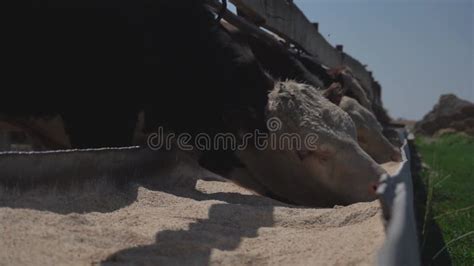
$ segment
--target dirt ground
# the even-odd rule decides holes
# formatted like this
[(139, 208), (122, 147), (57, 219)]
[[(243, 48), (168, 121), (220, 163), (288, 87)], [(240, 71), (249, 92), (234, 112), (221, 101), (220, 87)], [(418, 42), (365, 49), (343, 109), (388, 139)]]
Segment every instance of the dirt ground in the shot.
[(231, 183), (215, 181), (189, 180), (179, 179), (170, 186), (155, 185), (160, 182), (138, 182), (123, 186), (118, 186), (97, 181), (72, 188), (39, 188), (28, 191), (0, 188), (0, 265), (194, 265), (374, 265), (378, 248), (382, 245), (385, 237), (379, 202), (363, 203), (329, 209), (302, 208), (283, 204), (251, 193)]

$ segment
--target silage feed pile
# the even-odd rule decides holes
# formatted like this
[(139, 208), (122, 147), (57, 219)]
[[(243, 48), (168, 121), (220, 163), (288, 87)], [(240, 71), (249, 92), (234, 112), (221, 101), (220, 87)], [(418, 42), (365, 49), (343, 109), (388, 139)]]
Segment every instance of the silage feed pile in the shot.
[(140, 181), (126, 185), (115, 185), (98, 180), (69, 188), (42, 187), (26, 191), (0, 188), (0, 265), (9, 265), (184, 265), (374, 265), (377, 252), (385, 240), (382, 216), (378, 201), (328, 209), (303, 208), (284, 204), (259, 196), (228, 182), (194, 180), (190, 182), (176, 182), (171, 186), (162, 186), (157, 182)]

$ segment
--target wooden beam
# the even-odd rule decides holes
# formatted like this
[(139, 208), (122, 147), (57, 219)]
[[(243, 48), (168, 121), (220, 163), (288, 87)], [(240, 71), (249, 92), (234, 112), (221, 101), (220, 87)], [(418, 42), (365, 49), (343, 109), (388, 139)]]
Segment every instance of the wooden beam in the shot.
[(303, 50), (318, 58), (320, 62), (329, 67), (337, 67), (343, 65), (350, 67), (355, 75), (358, 77), (364, 87), (370, 90), (372, 78), (362, 64), (347, 54), (339, 51), (334, 47), (319, 33), (317, 28), (308, 20), (304, 14), (292, 1), (284, 0), (230, 0), (238, 9), (244, 10), (246, 14), (258, 14), (258, 16), (263, 17), (266, 23), (261, 26), (277, 34), (289, 42), (303, 48)]
[[(230, 24), (236, 27), (240, 30), (257, 38), (265, 42), (270, 45), (275, 46), (280, 44), (275, 37), (261, 29), (257, 26), (244, 18), (237, 15), (227, 10), (221, 16)], [(219, 12), (222, 8), (222, 4), (215, 0), (208, 0), (207, 3), (215, 12)]]

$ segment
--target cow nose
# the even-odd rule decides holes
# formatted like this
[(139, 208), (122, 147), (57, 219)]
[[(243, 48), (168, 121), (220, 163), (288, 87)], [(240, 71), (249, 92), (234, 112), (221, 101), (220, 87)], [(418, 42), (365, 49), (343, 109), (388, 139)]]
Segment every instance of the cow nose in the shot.
[(369, 187), (369, 191), (371, 194), (376, 195), (379, 184), (379, 182), (372, 182)]

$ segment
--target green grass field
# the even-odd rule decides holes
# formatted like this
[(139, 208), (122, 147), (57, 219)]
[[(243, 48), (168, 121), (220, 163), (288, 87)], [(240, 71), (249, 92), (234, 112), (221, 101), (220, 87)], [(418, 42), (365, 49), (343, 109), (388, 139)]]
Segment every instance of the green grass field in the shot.
[[(428, 165), (429, 169), (422, 172), (423, 181), (426, 187), (427, 195), (426, 209), (431, 212), (424, 216), (428, 219), (433, 219), (439, 226), (447, 248), (438, 252), (434, 252), (433, 261), (436, 265), (436, 258), (440, 256), (442, 252), (449, 252), (454, 265), (474, 265), (474, 138), (459, 134), (449, 134), (436, 139), (421, 137), (417, 138), (416, 143), (417, 148), (421, 155), (424, 163)], [(428, 246), (431, 243), (423, 243)]]

